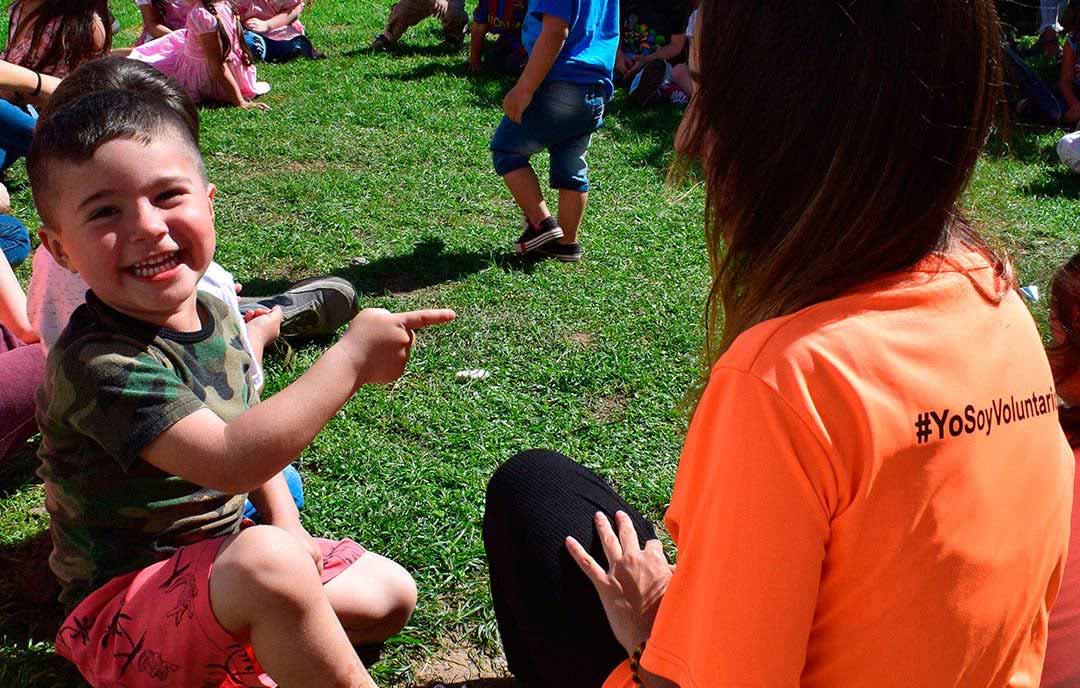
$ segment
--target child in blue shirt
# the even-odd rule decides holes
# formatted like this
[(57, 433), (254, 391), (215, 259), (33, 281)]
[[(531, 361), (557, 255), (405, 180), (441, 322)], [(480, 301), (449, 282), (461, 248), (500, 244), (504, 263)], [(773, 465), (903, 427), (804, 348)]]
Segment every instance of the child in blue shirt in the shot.
[[(587, 202), (589, 186), (585, 157), (594, 131), (601, 127), (604, 107), (613, 94), (612, 75), (619, 38), (619, 13), (617, 0), (530, 0), (521, 33), (529, 58), (521, 77), (504, 98), (504, 114), (491, 142), (494, 166), (525, 215), (525, 229), (514, 245), (515, 254), (535, 252), (569, 262), (579, 261), (583, 255), (577, 236)], [(529, 158), (546, 147), (550, 153), (550, 186), (559, 191), (558, 221), (551, 217)]]

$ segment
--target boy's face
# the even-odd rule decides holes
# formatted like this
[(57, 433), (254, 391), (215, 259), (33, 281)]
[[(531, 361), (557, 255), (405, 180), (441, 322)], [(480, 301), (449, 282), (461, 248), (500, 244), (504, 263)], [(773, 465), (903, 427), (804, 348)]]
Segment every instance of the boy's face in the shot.
[(55, 190), (47, 223), (42, 229), (42, 242), (62, 266), (80, 274), (97, 296), (118, 311), (153, 324), (183, 331), (199, 328), (195, 299), (197, 283), (213, 258), (215, 243), (213, 203), (215, 187), (205, 183), (187, 146), (172, 134), (159, 134), (148, 144), (126, 139), (113, 140), (101, 146), (86, 163), (58, 162), (49, 170), (50, 188)]

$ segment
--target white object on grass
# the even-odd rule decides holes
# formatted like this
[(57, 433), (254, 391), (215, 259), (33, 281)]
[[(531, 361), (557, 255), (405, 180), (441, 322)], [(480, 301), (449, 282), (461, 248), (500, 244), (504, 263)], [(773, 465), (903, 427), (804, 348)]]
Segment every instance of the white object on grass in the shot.
[(1037, 302), (1040, 297), (1039, 289), (1037, 285), (1029, 285), (1020, 287), (1019, 291), (1025, 298), (1032, 302)]
[(482, 369), (468, 369), (459, 371), (456, 375), (457, 382), (466, 382), (477, 381), (487, 379), (490, 375), (489, 371)]
[(1064, 135), (1057, 145), (1057, 151), (1062, 162), (1078, 173), (1080, 173), (1080, 130)]

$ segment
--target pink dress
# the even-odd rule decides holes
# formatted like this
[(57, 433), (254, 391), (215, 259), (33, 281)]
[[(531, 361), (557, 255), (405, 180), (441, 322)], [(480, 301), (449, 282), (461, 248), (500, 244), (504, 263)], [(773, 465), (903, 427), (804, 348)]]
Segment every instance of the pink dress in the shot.
[(224, 1), (213, 4), (217, 12), (217, 18), (202, 6), (195, 6), (188, 15), (185, 28), (160, 37), (133, 49), (129, 57), (149, 64), (176, 79), (195, 102), (211, 100), (231, 102), (231, 95), (212, 78), (207, 57), (198, 38), (201, 34), (216, 33), (219, 19), (222, 23), (230, 39), (231, 49), (225, 60), (245, 98), (252, 98), (270, 91), (270, 85), (257, 79), (255, 65), (244, 65), (242, 59), (242, 37), (237, 35), (236, 20), (229, 3)]
[[(264, 20), (268, 20), (282, 13), (289, 13), (298, 7), (303, 7), (303, 0), (242, 0), (239, 11), (241, 16), (245, 21), (254, 18)], [(305, 28), (297, 18), (294, 22), (262, 34), (266, 39), (276, 41), (286, 41), (305, 34)]]
[[(187, 17), (193, 7), (185, 0), (164, 0), (165, 15), (162, 19), (162, 24), (174, 31), (185, 28)], [(135, 44), (136, 46), (143, 45), (155, 38), (144, 28)], [(153, 4), (153, 0), (134, 0), (137, 6), (147, 6)]]

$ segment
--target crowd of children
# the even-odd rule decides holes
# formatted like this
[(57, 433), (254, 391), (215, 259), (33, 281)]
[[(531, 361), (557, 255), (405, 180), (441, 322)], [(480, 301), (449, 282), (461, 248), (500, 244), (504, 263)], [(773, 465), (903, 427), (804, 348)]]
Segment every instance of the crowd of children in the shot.
[[(928, 447), (876, 406), (903, 383), (903, 403), (957, 388), (1002, 393), (988, 356), (958, 372), (949, 366), (973, 329), (1013, 328), (1027, 355), (1010, 369), (1010, 382), (1054, 382), (1064, 403), (1080, 402), (1080, 259), (1072, 260), (1054, 280), (1050, 367), (1032, 352), (1039, 340), (1011, 285), (1009, 268), (954, 209), (991, 126), (988, 90), (951, 57), (977, 57), (993, 67), (984, 36), (930, 44), (979, 108), (971, 112), (927, 95), (925, 74), (901, 73), (888, 97), (949, 121), (946, 127), (914, 110), (896, 132), (878, 193), (867, 197), (840, 168), (872, 167), (870, 159), (747, 145), (766, 137), (727, 106), (727, 96), (772, 102), (769, 119), (818, 126), (809, 113), (783, 111), (787, 93), (735, 69), (736, 47), (699, 57), (698, 12), (689, 3), (634, 0), (480, 0), (472, 15), (467, 68), (517, 75), (490, 143), (494, 167), (525, 218), (512, 250), (576, 263), (584, 254), (578, 237), (591, 189), (586, 155), (618, 82), (638, 105), (705, 99), (680, 130), (679, 148), (703, 160), (710, 196), (709, 248), (717, 282), (710, 298), (710, 346), (721, 299), (731, 332), (693, 424), (671, 517), (682, 522), (680, 567), (668, 567), (649, 523), (617, 517), (618, 540), (606, 519), (584, 531), (545, 532), (518, 552), (523, 528), (549, 529), (556, 503), (540, 495), (560, 473), (621, 511), (630, 508), (588, 473), (551, 454), (518, 457), (493, 479), (485, 528), (496, 609), (513, 670), (541, 685), (612, 685), (704, 685), (735, 659), (698, 636), (710, 609), (747, 611), (738, 617), (762, 634), (791, 608), (841, 610), (856, 586), (818, 589), (824, 551), (852, 575), (924, 585), (932, 572), (859, 551), (860, 536), (893, 518), (896, 552), (910, 546), (931, 567), (944, 541), (972, 583), (997, 586), (990, 604), (901, 609), (918, 652), (941, 650), (916, 632), (928, 612), (959, 637), (968, 623), (1000, 624), (1016, 637), (981, 633), (966, 656), (935, 658), (936, 673), (1038, 678), (1045, 645), (1046, 685), (1065, 687), (1080, 680), (1080, 559), (1065, 556), (1073, 472), (1049, 407), (1013, 440), (996, 440), (981, 468), (967, 445)], [(304, 0), (137, 0), (144, 27), (134, 47), (111, 57), (112, 28), (106, 0), (14, 0), (0, 81), (13, 124), (0, 142), (5, 164), (24, 154), (41, 228), (27, 295), (9, 266), (27, 257), (26, 228), (5, 246), (0, 276), (0, 458), (37, 430), (53, 548), (50, 561), (68, 613), (55, 644), (93, 686), (374, 686), (354, 646), (382, 642), (405, 626), (416, 603), (416, 584), (403, 568), (349, 539), (315, 539), (300, 523), (301, 492), (289, 465), (363, 384), (388, 384), (403, 374), (418, 330), (454, 320), (452, 310), (358, 311), (354, 288), (336, 277), (316, 277), (270, 297), (244, 298), (229, 271), (215, 262), (214, 187), (202, 162), (197, 103), (212, 101), (265, 110), (256, 62), (320, 57), (300, 21)], [(758, 544), (801, 547), (783, 586), (739, 578), (745, 597), (724, 608), (720, 568), (701, 563), (737, 555), (721, 547), (740, 534), (693, 530), (723, 487), (722, 507), (737, 502), (742, 477), (777, 500), (739, 500), (723, 527), (790, 515), (789, 525), (760, 535)], [(947, 493), (983, 509), (988, 502), (1041, 519), (1046, 543), (1035, 548), (1025, 528), (994, 533), (1011, 547), (1006, 564), (988, 555), (1000, 542), (962, 523), (919, 521)], [(348, 322), (346, 332), (293, 385), (262, 399), (262, 351), (278, 338), (331, 335)], [(451, 47), (464, 43), (469, 19), (462, 0), (398, 0), (372, 48), (386, 49), (427, 16), (439, 19)], [(825, 676), (886, 675), (860, 652), (905, 653), (881, 624), (870, 633), (838, 612), (822, 622), (858, 652), (820, 660)], [(891, 116), (801, 81), (791, 88), (835, 115), (816, 144), (891, 129)], [(648, 615), (633, 607), (630, 579), (612, 585), (616, 562), (640, 540), (654, 579), (673, 586), (651, 639), (659, 597)], [(747, 670), (801, 669), (808, 646), (828, 656), (827, 639), (791, 636), (772, 647), (743, 645)], [(1074, 4), (1060, 18), (1066, 34), (1061, 84), (1066, 122), (1080, 118), (1080, 12)], [(711, 26), (750, 27), (752, 40), (798, 37), (801, 27), (732, 5), (708, 6)], [(852, 14), (795, 10), (867, 55), (866, 37), (836, 28)], [(569, 552), (581, 569), (572, 595), (556, 584), (523, 585), (534, 576), (560, 576), (567, 533)], [(956, 22), (994, 15), (989, 0), (939, 0)], [(544, 149), (550, 153), (549, 181), (559, 200), (553, 216), (530, 158)], [(859, 252), (827, 281), (812, 272), (810, 245), (826, 267), (839, 251)], [(886, 476), (873, 442), (886, 442), (890, 458), (911, 454), (901, 481)], [(584, 600), (557, 623), (529, 630), (515, 614), (552, 615), (572, 599)], [(583, 644), (566, 648), (559, 623), (590, 614)], [(1047, 497), (1029, 506), (994, 476), (1003, 471)], [(693, 69), (695, 60), (727, 75), (730, 94)], [(845, 234), (849, 242), (805, 242), (821, 225)], [(869, 363), (851, 339), (888, 348), (891, 354)], [(948, 312), (963, 328), (908, 328)], [(821, 66), (849, 76), (860, 68), (817, 53)], [(1036, 453), (1026, 473), (1009, 462), (1019, 445)], [(883, 511), (850, 514), (841, 503), (861, 497)], [(754, 459), (717, 468), (715, 447)], [(753, 594), (762, 606), (786, 599), (790, 606), (754, 619)], [(1012, 340), (994, 339), (996, 360), (1015, 360)], [(882, 612), (892, 603), (873, 590), (857, 601)], [(1064, 406), (1059, 419), (1076, 447), (1075, 412)], [(865, 5), (849, 10), (873, 25), (887, 15)], [(933, 592), (955, 603), (953, 583), (938, 576)], [(851, 248), (871, 233), (891, 250)], [(773, 552), (741, 569), (767, 575)], [(870, 61), (866, 74), (895, 74), (895, 65)], [(909, 47), (908, 27), (878, 26)], [(839, 476), (832, 452), (855, 461)], [(594, 559), (602, 549), (614, 567), (609, 575)], [(935, 184), (907, 184), (916, 169)], [(536, 556), (536, 568), (521, 572), (525, 556)], [(858, 518), (857, 533), (837, 524)], [(943, 469), (926, 476), (923, 460)], [(867, 313), (887, 313), (887, 327)]]

